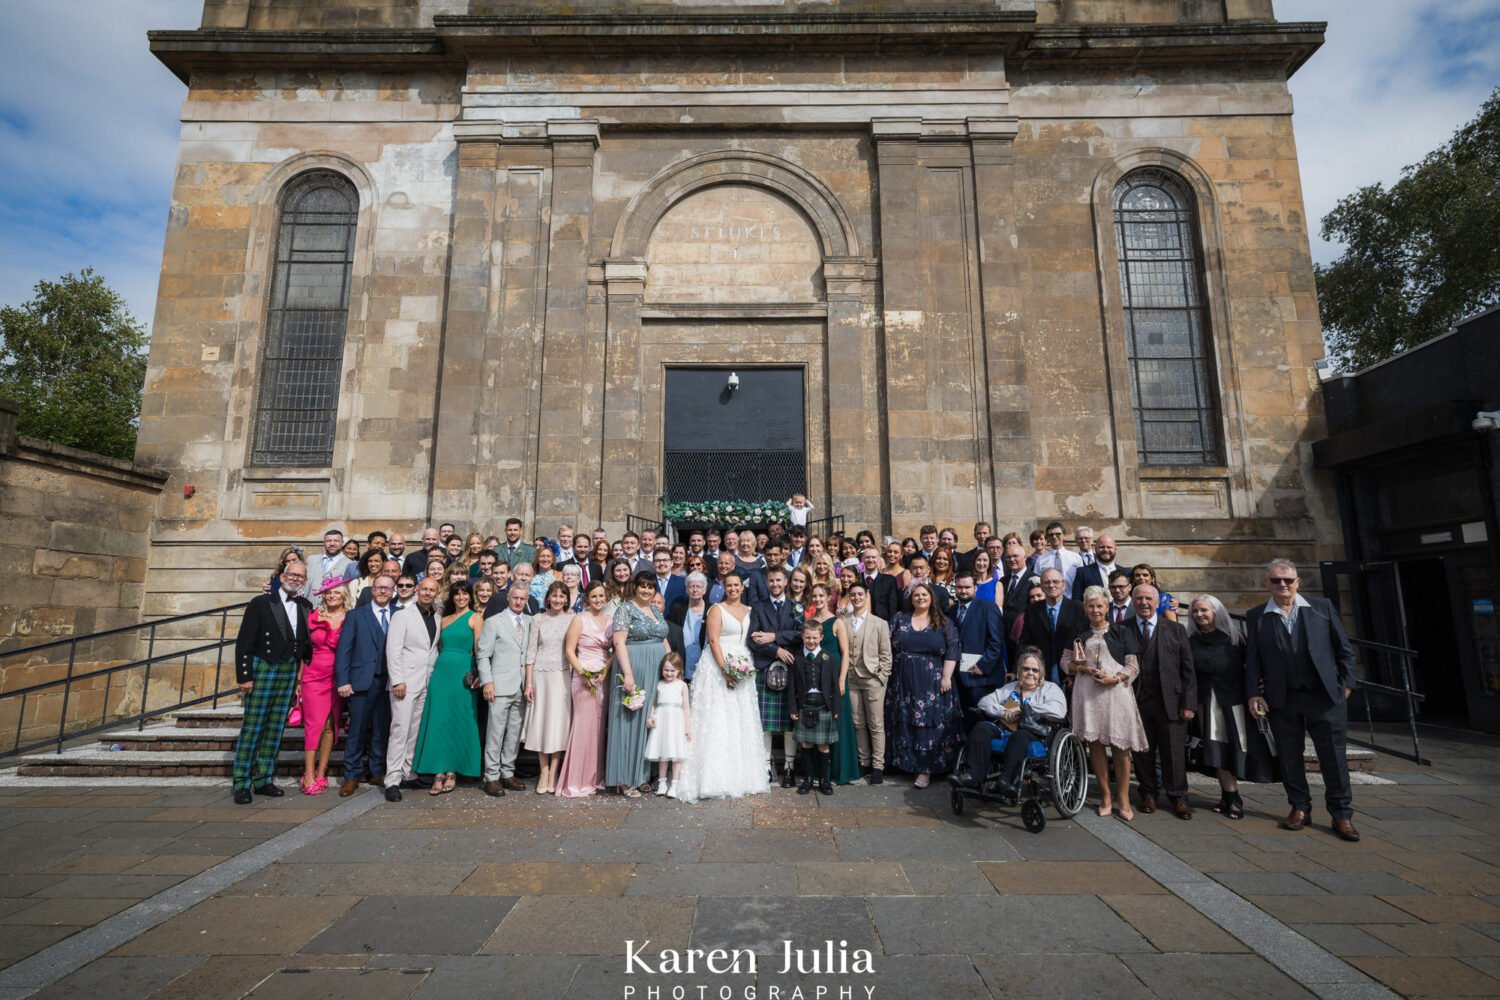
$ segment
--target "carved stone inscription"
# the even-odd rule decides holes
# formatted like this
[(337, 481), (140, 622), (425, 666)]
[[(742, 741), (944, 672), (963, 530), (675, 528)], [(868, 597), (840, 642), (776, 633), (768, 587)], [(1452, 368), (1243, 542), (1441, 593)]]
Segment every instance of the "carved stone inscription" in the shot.
[(646, 301), (660, 303), (779, 303), (820, 301), (823, 296), (820, 243), (812, 226), (794, 205), (768, 190), (747, 185), (726, 185), (701, 190), (675, 204), (659, 222), (649, 242)]

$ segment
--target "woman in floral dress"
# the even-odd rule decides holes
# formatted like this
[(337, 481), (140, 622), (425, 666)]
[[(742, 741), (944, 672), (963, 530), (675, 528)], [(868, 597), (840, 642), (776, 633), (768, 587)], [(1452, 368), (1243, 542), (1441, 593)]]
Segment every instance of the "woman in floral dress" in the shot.
[(912, 612), (898, 612), (890, 624), (893, 660), (889, 694), (886, 703), (889, 764), (916, 775), (916, 787), (927, 788), (932, 774), (951, 770), (963, 741), (962, 717), (957, 694), (953, 686), (953, 674), (960, 657), (960, 644), (956, 627), (939, 610), (929, 584), (915, 583), (910, 596)]

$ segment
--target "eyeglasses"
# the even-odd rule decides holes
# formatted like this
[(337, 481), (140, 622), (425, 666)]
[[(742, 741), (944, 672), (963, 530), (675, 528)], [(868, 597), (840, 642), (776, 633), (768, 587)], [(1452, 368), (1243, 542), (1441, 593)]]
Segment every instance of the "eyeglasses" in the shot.
[(413, 589), (415, 586), (415, 584), (409, 583), (399, 583), (396, 585), (398, 589)]
[(1053, 531), (1047, 533), (1046, 537), (1064, 537), (1064, 532), (1060, 531)]
[(1269, 582), (1275, 585), (1284, 585), (1289, 586), (1297, 582), (1297, 577), (1269, 577)]

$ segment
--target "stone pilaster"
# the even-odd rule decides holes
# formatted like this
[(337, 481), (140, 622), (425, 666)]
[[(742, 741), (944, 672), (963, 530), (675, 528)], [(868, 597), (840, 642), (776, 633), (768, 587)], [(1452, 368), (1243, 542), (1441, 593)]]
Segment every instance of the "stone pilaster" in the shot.
[(604, 276), (607, 300), (607, 340), (604, 356), (602, 451), (599, 494), (599, 522), (613, 532), (623, 529), (627, 516), (635, 511), (643, 460), (639, 443), (642, 437), (640, 371), (641, 312), (648, 266), (643, 258), (606, 260)]

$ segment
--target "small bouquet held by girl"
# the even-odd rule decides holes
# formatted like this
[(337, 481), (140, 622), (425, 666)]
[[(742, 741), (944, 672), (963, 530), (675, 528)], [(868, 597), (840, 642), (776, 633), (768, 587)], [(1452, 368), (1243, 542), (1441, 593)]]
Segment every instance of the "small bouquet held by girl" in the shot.
[(629, 711), (638, 711), (645, 706), (645, 691), (638, 685), (631, 691), (627, 693), (622, 675), (618, 681), (617, 686), (620, 704)]
[(721, 669), (729, 688), (734, 689), (739, 682), (754, 676), (755, 670), (753, 661), (748, 654), (736, 651), (726, 655), (724, 664)]

